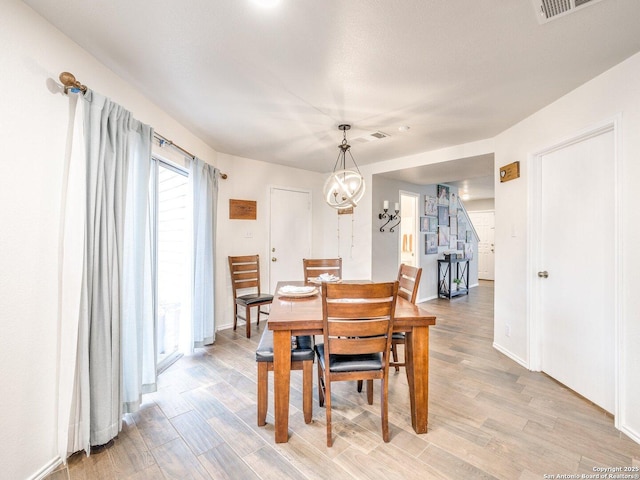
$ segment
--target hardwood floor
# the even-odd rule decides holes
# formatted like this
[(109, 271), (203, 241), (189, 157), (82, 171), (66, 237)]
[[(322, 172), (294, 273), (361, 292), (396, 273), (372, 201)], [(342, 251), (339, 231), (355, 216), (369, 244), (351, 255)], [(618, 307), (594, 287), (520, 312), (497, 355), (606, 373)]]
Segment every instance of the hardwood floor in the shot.
[(545, 475), (594, 474), (594, 467), (640, 467), (640, 447), (614, 428), (611, 416), (545, 375), (528, 371), (492, 348), (493, 328), (493, 282), (483, 282), (467, 296), (430, 301), (425, 306), (437, 315), (437, 325), (431, 328), (430, 353), (429, 432), (416, 436), (410, 425), (407, 381), (403, 370), (391, 376), (389, 401), (391, 442), (383, 443), (380, 429), (378, 384), (372, 407), (367, 404), (365, 391), (358, 395), (354, 384), (342, 381), (333, 387), (333, 448), (325, 447), (325, 410), (318, 407), (315, 385), (313, 423), (305, 425), (302, 412), (301, 372), (292, 372), (290, 439), (287, 444), (274, 444), (272, 380), (270, 373), (269, 413), (266, 427), (256, 427), (256, 366), (254, 354), (260, 335), (247, 339), (241, 329), (218, 332), (215, 345), (179, 361), (160, 376), (158, 392), (146, 396), (140, 412), (127, 416), (123, 430), (112, 447), (87, 457), (83, 454), (72, 455), (67, 464), (46, 478), (51, 480), (68, 479), (286, 479), (400, 478), (409, 479), (542, 479)]

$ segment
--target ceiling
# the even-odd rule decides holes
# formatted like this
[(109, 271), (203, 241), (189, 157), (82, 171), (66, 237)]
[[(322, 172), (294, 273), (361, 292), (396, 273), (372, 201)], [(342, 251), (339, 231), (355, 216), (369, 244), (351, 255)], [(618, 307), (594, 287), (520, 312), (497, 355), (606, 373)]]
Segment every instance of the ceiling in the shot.
[[(604, 0), (540, 25), (532, 0), (439, 1), (435, 0), (282, 0), (276, 8), (257, 7), (254, 0), (151, 0), (95, 2), (90, 8), (85, 0), (24, 0), (29, 5), (122, 78), (133, 85), (218, 152), (325, 173), (333, 168), (342, 136), (337, 126), (344, 122), (354, 126), (347, 134), (357, 163), (363, 165), (483, 139), (490, 138), (640, 50), (639, 0)], [(447, 162), (453, 171), (437, 174), (449, 182), (462, 181), (471, 161)], [(473, 178), (492, 178), (492, 163), (484, 174)], [(424, 169), (417, 169), (411, 178), (424, 177)], [(372, 139), (375, 132), (387, 133), (387, 138)], [(82, 81), (84, 72), (72, 72)]]

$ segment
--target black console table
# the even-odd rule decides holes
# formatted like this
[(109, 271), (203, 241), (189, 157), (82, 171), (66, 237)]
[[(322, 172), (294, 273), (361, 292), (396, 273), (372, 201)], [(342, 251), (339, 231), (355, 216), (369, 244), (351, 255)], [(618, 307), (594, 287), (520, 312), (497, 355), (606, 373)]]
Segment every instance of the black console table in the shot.
[[(468, 294), (469, 290), (469, 259), (452, 259), (448, 260), (438, 260), (438, 296), (450, 299), (458, 295)], [(452, 281), (456, 278), (462, 281), (458, 284)]]

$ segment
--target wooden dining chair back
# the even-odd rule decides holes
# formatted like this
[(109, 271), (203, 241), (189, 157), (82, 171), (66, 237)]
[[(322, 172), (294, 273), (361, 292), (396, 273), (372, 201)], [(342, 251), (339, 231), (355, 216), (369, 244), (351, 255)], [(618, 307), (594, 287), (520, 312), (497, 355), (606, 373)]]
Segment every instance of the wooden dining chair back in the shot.
[[(401, 264), (399, 270), (397, 279), (399, 284), (398, 295), (414, 304), (416, 303), (422, 270), (421, 268), (405, 264)], [(398, 354), (398, 345), (405, 345), (405, 334), (401, 332), (393, 333), (392, 340), (391, 351), (393, 359), (390, 365), (394, 367), (395, 371), (399, 371), (399, 367), (406, 366), (406, 361), (399, 361)]]
[(304, 274), (303, 278), (306, 283), (310, 283), (310, 279), (315, 278), (323, 274), (329, 274), (342, 279), (342, 258), (329, 258), (327, 259), (303, 259), (303, 266)]
[[(260, 314), (268, 315), (268, 311), (261, 310), (262, 306), (271, 304), (273, 300), (273, 295), (262, 293), (260, 283), (260, 264), (259, 255), (250, 255), (246, 256), (229, 256), (228, 258), (234, 302), (234, 316), (233, 329), (236, 330), (238, 318), (246, 320), (246, 335), (249, 339), (251, 335), (251, 307), (257, 307), (257, 320), (256, 324), (258, 325), (260, 320)], [(239, 306), (244, 308), (244, 318), (238, 311)]]
[(332, 446), (331, 421), (331, 383), (336, 381), (367, 380), (369, 404), (373, 403), (373, 380), (381, 379), (381, 416), (383, 441), (388, 442), (390, 437), (388, 423), (388, 380), (389, 356), (398, 287), (398, 282), (365, 284), (324, 284), (322, 291), (323, 323), (323, 333), (324, 343), (316, 345), (316, 352), (318, 359), (318, 382), (319, 404), (326, 407), (327, 446)]
[(401, 264), (399, 270), (397, 279), (399, 283), (398, 294), (401, 297), (415, 304), (416, 302), (419, 286), (422, 270), (421, 268), (405, 264)]

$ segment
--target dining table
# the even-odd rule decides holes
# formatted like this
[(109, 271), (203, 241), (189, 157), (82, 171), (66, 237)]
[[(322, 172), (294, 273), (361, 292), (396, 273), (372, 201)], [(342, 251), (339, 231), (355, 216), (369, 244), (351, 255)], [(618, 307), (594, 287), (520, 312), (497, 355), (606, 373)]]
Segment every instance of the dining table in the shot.
[[(323, 325), (322, 300), (320, 292), (321, 285), (317, 285), (317, 292), (310, 295), (279, 293), (280, 292), (296, 291), (295, 287), (310, 285), (300, 281), (280, 281), (277, 285), (267, 324), (269, 329), (273, 330), (274, 352), (274, 397), (275, 443), (286, 443), (289, 437), (288, 430), (290, 391), (291, 349), (292, 335), (323, 335)], [(436, 317), (425, 309), (398, 296), (396, 303), (393, 332), (405, 332), (405, 360), (409, 391), (412, 428), (419, 434), (427, 432), (428, 414), (429, 352), (429, 326), (435, 325)], [(348, 283), (372, 283), (369, 281), (359, 281), (355, 280)]]

